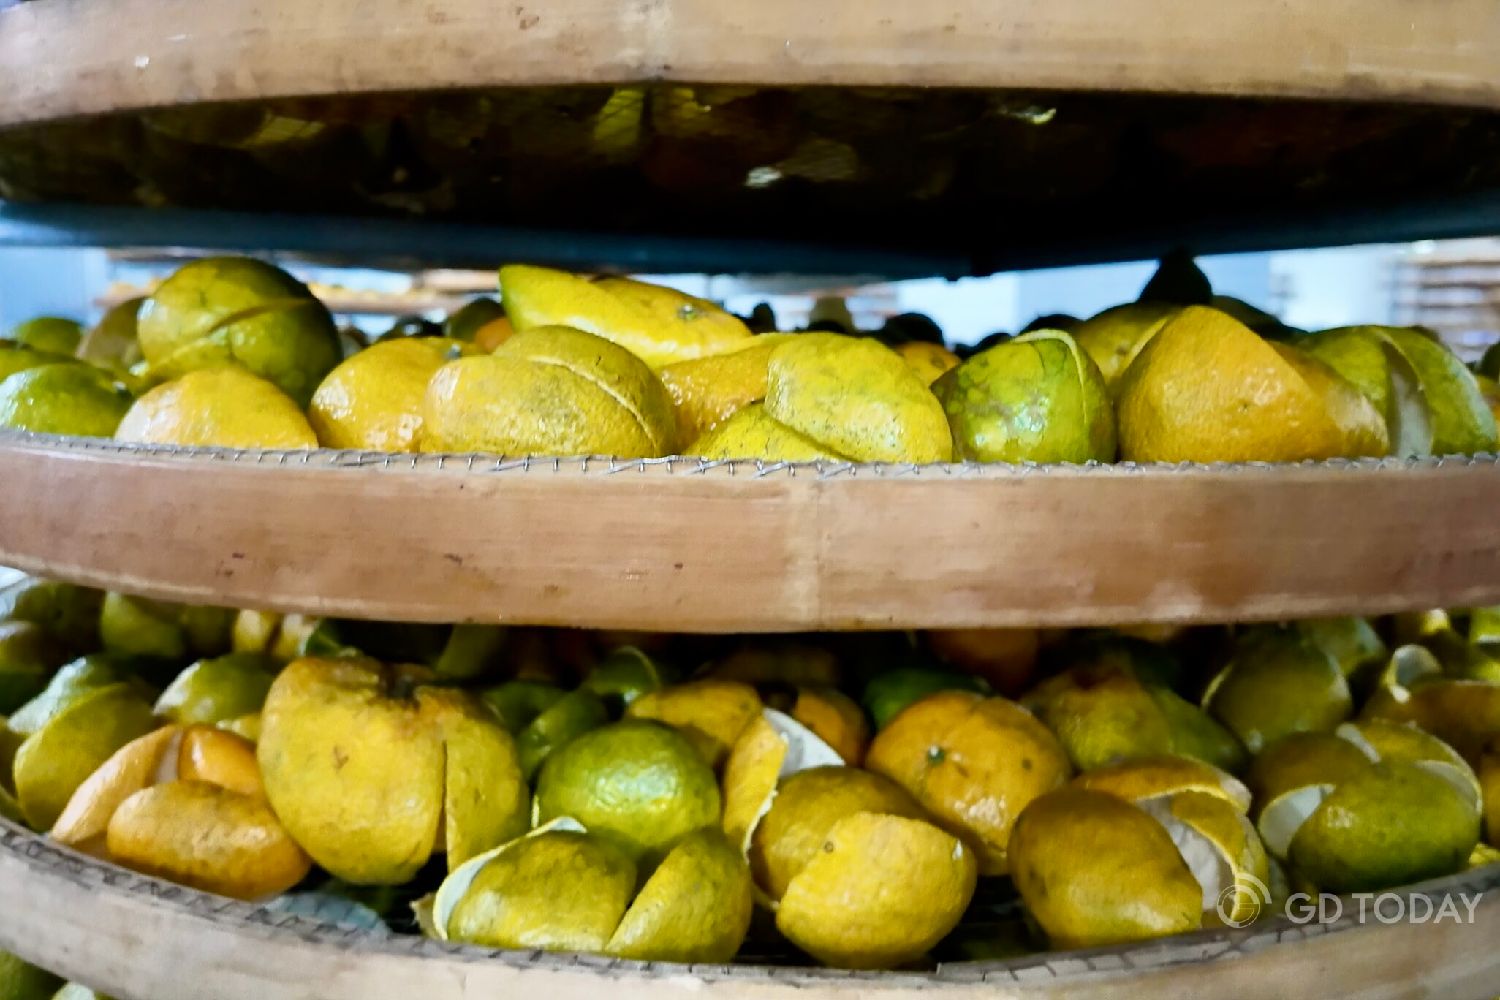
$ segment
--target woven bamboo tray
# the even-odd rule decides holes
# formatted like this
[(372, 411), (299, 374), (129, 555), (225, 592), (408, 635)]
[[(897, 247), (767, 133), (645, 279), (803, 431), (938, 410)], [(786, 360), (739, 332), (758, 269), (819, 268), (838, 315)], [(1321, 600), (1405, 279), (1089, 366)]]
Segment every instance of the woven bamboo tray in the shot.
[(707, 632), (983, 626), (1081, 626), (1160, 621), (1213, 623), (1500, 603), (1500, 461), (1494, 457), (1198, 467), (777, 464), (669, 459), (638, 461), (163, 448), (11, 433), (0, 438), (0, 563), (100, 587), (180, 601), (395, 620), (502, 622)]
[(1477, 1000), (1492, 996), (1500, 976), (1500, 867), (1492, 866), (1403, 890), (1439, 904), (1445, 896), (1480, 894), (1472, 922), (1380, 923), (1369, 908), (1362, 923), (1352, 903), (1335, 922), (1297, 924), (1282, 916), (1238, 930), (1207, 931), (1124, 947), (1039, 955), (1005, 962), (946, 964), (926, 973), (859, 973), (763, 966), (694, 966), (624, 961), (596, 956), (497, 951), (406, 936), (383, 937), (190, 890), (88, 859), (0, 820), (0, 893), (11, 917), (0, 922), (0, 947), (124, 1000), (477, 1000), (530, 995), (566, 1000), (589, 1000), (606, 994), (619, 1000), (666, 1000), (709, 996), (767, 1000), (840, 1000), (844, 998), (979, 1000), (1220, 996), (1246, 999), (1442, 997), (1446, 1000)]

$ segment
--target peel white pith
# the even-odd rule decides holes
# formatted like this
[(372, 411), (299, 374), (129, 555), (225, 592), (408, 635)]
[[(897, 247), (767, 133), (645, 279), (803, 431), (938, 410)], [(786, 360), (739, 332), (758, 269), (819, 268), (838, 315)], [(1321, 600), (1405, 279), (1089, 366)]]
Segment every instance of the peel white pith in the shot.
[(531, 830), (522, 836), (475, 856), (462, 864), (446, 877), (430, 900), (431, 933), (441, 940), (449, 940), (447, 929), (453, 911), (465, 895), (480, 872), (490, 861), (526, 839), (550, 832), (559, 831), (586, 833), (585, 827), (575, 819), (565, 816), (556, 818)]

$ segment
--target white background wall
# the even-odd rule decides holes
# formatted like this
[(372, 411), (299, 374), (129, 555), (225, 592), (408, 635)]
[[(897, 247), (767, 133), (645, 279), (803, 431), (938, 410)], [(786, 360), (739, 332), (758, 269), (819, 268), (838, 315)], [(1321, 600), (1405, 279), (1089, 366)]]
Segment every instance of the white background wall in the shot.
[(0, 249), (0, 331), (7, 330), (18, 323), (39, 315), (57, 315), (86, 322), (97, 317), (99, 311), (92, 306), (93, 299), (103, 292), (108, 282), (106, 257), (102, 251), (83, 251), (67, 249)]
[(1285, 305), (1283, 321), (1292, 326), (1304, 329), (1321, 329), (1358, 323), (1385, 324), (1392, 320), (1392, 298), (1390, 285), (1393, 257), (1403, 249), (1393, 244), (1270, 254), (1269, 261), (1272, 280), (1284, 297)]

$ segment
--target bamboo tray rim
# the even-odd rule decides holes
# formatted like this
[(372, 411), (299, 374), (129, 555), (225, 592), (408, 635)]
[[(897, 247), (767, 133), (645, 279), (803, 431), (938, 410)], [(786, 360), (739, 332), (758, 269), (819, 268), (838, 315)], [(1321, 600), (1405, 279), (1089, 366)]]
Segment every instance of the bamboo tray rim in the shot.
[(213, 463), (322, 472), (375, 472), (431, 474), (544, 474), (599, 477), (626, 474), (685, 477), (814, 478), (820, 481), (872, 477), (884, 480), (935, 481), (1037, 477), (1105, 477), (1158, 478), (1275, 476), (1289, 481), (1307, 475), (1344, 477), (1459, 470), (1500, 469), (1500, 453), (1486, 452), (1415, 458), (1341, 458), (1287, 462), (1154, 462), (1021, 463), (964, 461), (941, 463), (858, 462), (838, 460), (786, 461), (751, 458), (712, 459), (683, 455), (631, 459), (602, 455), (580, 456), (510, 455), (487, 452), (455, 453), (411, 453), (348, 449), (288, 449), (150, 444), (0, 429), (0, 450), (56, 454), (77, 452), (92, 460), (118, 460), (144, 467), (160, 464)]
[(102, 113), (245, 99), (488, 87), (669, 82), (792, 86), (963, 87), (1381, 100), (1500, 107), (1500, 32), (1489, 0), (1451, 0), (1414, 9), (1412, 0), (1349, 0), (1268, 6), (1261, 0), (1222, 0), (1209, 11), (1193, 0), (949, 0), (929, 5), (900, 0), (835, 0), (811, 8), (795, 0), (768, 0), (747, 6), (716, 0), (553, 0), (496, 7), (484, 0), (447, 0), (440, 7), (414, 0), (112, 0), (109, 4), (40, 0), (0, 10), (0, 126)]
[[(209, 894), (139, 873), (73, 851), (0, 818), (0, 883), (9, 899), (32, 897), (43, 910), (54, 888), (86, 892), (106, 903), (145, 915), (156, 912), (180, 922), (232, 932), (250, 947), (281, 943), (311, 946), (330, 960), (377, 956), (428, 963), (435, 974), (459, 966), (498, 966), (518, 974), (547, 971), (580, 974), (617, 986), (633, 978), (658, 994), (689, 995), (718, 983), (764, 986), (756, 995), (792, 996), (808, 988), (907, 994), (923, 989), (973, 992), (976, 987), (1012, 987), (1022, 996), (1069, 984), (1107, 989), (1111, 983), (1149, 987), (1153, 975), (1169, 976), (1178, 968), (1227, 965), (1321, 938), (1341, 938), (1371, 927), (1347, 904), (1339, 918), (1327, 923), (1296, 923), (1286, 916), (1268, 918), (1244, 928), (1212, 929), (1114, 947), (1040, 953), (1002, 961), (943, 963), (930, 972), (867, 972), (785, 966), (684, 964), (627, 960), (598, 955), (486, 948), (410, 935), (381, 934)], [(1500, 919), (1500, 863), (1391, 891), (1435, 901), (1458, 891), (1480, 893), (1475, 923)], [(26, 932), (32, 921), (14, 919), (21, 909), (9, 906), (0, 921), (0, 943), (33, 963), (76, 965), (84, 959), (67, 947)], [(443, 990), (434, 979), (438, 998), (472, 995), (460, 990)], [(1492, 951), (1486, 966), (1500, 971), (1500, 954)], [(182, 975), (175, 967), (155, 976), (162, 981)], [(114, 993), (120, 984), (102, 980), (97, 986)], [(88, 930), (88, 916), (68, 915)], [(81, 976), (79, 968), (63, 967), (65, 975)], [(302, 971), (317, 980), (315, 964)], [(1411, 926), (1386, 925), (1396, 934)], [(136, 962), (135, 966), (158, 967), (160, 963)]]
[(858, 629), (1099, 626), (1157, 622), (1217, 624), (1500, 604), (1500, 536), (1491, 527), (1500, 503), (1500, 456), (1189, 466), (1032, 466), (729, 462), (682, 458), (634, 460), (176, 448), (14, 433), (0, 435), (0, 565), (167, 601), (385, 620), (569, 626), (689, 632), (772, 632)]

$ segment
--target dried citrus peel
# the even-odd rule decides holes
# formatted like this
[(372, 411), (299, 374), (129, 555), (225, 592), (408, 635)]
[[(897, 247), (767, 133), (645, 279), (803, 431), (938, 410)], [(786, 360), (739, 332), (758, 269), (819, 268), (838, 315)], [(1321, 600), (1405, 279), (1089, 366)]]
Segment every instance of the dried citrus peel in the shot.
[(835, 750), (805, 726), (784, 713), (768, 708), (749, 724), (734, 745), (726, 762), (723, 780), (723, 827), (730, 840), (747, 856), (756, 828), (772, 806), (779, 782), (801, 771), (824, 766), (843, 766), (845, 762)]
[(1205, 762), (1186, 757), (1162, 756), (1129, 761), (1082, 774), (1073, 785), (1114, 795), (1131, 802), (1158, 822), (1166, 831), (1201, 890), (1203, 912), (1210, 915), (1227, 903), (1226, 918), (1237, 920), (1254, 918), (1256, 908), (1266, 902), (1255, 893), (1271, 879), (1266, 852), (1247, 814), (1251, 804), (1251, 791), (1235, 777)]
[(448, 927), (454, 910), (485, 866), (495, 858), (528, 838), (556, 831), (583, 833), (587, 832), (581, 823), (569, 817), (558, 817), (513, 840), (472, 857), (451, 871), (443, 881), (434, 895), (418, 901), (414, 908), (425, 931), (429, 929), (422, 910), (430, 905), (430, 935), (444, 941), (449, 940)]
[(1092, 770), (1079, 776), (1075, 783), (1082, 787), (1108, 792), (1122, 798), (1137, 802), (1187, 792), (1205, 793), (1223, 799), (1242, 813), (1248, 813), (1251, 803), (1251, 792), (1243, 783), (1228, 773), (1205, 762), (1181, 756), (1154, 756), (1129, 761)]
[(301, 881), (312, 862), (283, 829), (266, 801), (252, 742), (210, 726), (170, 724), (127, 743), (78, 787), (50, 834), (57, 842), (134, 869), (235, 898), (256, 899), (282, 892)]
[(110, 819), (122, 803), (133, 794), (151, 785), (176, 778), (176, 761), (182, 738), (183, 726), (169, 725), (136, 739), (118, 751), (98, 769), (77, 789), (51, 831), (52, 839), (90, 854), (102, 854), (104, 836)]
[(1222, 908), (1224, 917), (1236, 923), (1253, 918), (1265, 900), (1256, 895), (1260, 887), (1268, 884), (1270, 875), (1266, 851), (1248, 817), (1223, 798), (1207, 792), (1187, 791), (1172, 796), (1153, 799), (1136, 804), (1163, 825), (1202, 890), (1202, 908), (1206, 915)]
[[(635, 868), (620, 854), (622, 868), (608, 872), (577, 863), (570, 864), (567, 875), (585, 880), (569, 886), (570, 891), (591, 894), (602, 891), (615, 898), (612, 904), (571, 912), (588, 926), (558, 924), (556, 912), (540, 915), (536, 897), (523, 891), (518, 900), (492, 882), (484, 891), (500, 894), (488, 902), (491, 914), (504, 914), (498, 922), (510, 926), (498, 936), (509, 946), (517, 946), (517, 926), (534, 917), (552, 922), (539, 946), (596, 951), (643, 960), (722, 963), (733, 957), (748, 930), (752, 907), (751, 882), (747, 864), (718, 832), (710, 828), (691, 833), (676, 844), (636, 892)], [(458, 909), (488, 866), (519, 846), (543, 835), (565, 833), (589, 836), (583, 825), (571, 817), (559, 817), (516, 839), (469, 860), (452, 872), (435, 893), (412, 905), (423, 933), (441, 940), (473, 940), (452, 929), (455, 921), (462, 927), (466, 918)], [(550, 878), (558, 861), (527, 870), (527, 860), (517, 859), (522, 882)]]

